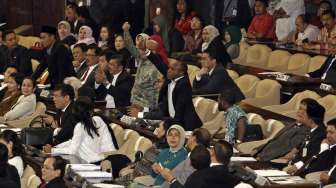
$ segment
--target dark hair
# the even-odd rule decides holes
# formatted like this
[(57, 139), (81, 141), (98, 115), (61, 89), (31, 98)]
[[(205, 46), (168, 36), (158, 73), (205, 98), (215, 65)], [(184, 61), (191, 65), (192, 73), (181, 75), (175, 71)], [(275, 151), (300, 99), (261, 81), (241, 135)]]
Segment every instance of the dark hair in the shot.
[(327, 122), (328, 127), (330, 124), (330, 126), (334, 126), (335, 130), (336, 128), (336, 118), (333, 119)]
[(256, 3), (258, 1), (264, 4), (265, 8), (269, 7), (268, 6), (268, 0), (256, 0)]
[(324, 12), (323, 10), (322, 16), (329, 15), (333, 18), (335, 18), (335, 13), (331, 10), (325, 10)]
[(235, 93), (231, 90), (227, 90), (223, 92), (222, 92), (219, 97), (218, 100), (220, 101), (218, 102), (225, 101), (231, 106), (235, 104), (236, 104), (237, 100), (236, 99)]
[(310, 98), (306, 98), (302, 100), (301, 103), (302, 104), (306, 105), (306, 112), (309, 118), (313, 120), (315, 122), (313, 123), (319, 124), (317, 125), (323, 124), (324, 117), (325, 113), (325, 108), (321, 105), (315, 100)]
[(32, 84), (33, 84), (33, 88), (35, 88), (37, 84), (35, 80), (35, 79), (30, 76), (26, 76), (26, 78), (25, 76), (22, 82), (23, 84), (23, 81), (27, 79), (30, 80), (31, 80)]
[(80, 87), (78, 90), (78, 97), (86, 97), (90, 98), (91, 101), (95, 101), (96, 99), (96, 94), (94, 90), (90, 87), (83, 85), (85, 86)]
[(209, 58), (213, 60), (214, 58), (216, 61), (217, 62), (218, 57), (216, 52), (214, 50), (207, 48), (209, 49), (207, 49), (202, 53), (205, 53), (209, 55)]
[(8, 149), (5, 144), (0, 143), (0, 177), (5, 177), (7, 176), (7, 172), (8, 158)]
[(223, 140), (218, 140), (214, 145), (214, 150), (217, 161), (223, 164), (224, 165), (228, 165), (233, 154), (233, 149), (232, 145), (228, 142)]
[[(192, 11), (192, 7), (190, 1), (188, 0), (182, 0), (183, 1), (184, 1), (185, 5), (185, 15), (186, 17), (190, 16), (190, 15)], [(177, 5), (176, 7), (177, 3), (181, 0), (179, 0), (176, 1), (175, 10), (175, 20), (178, 19), (180, 19), (182, 15), (181, 16), (177, 9)]]
[(107, 57), (107, 61), (109, 62), (110, 61), (113, 59), (114, 60), (116, 60), (117, 64), (121, 66), (123, 66), (123, 57), (120, 55), (118, 55), (114, 54), (114, 55)]
[(94, 50), (95, 51), (95, 55), (97, 55), (97, 56), (101, 53), (101, 49), (95, 44), (90, 44), (92, 45), (88, 45), (87, 50)]
[(211, 162), (210, 155), (210, 154), (206, 147), (202, 145), (198, 145), (191, 151), (190, 158), (191, 164), (195, 169), (200, 170), (209, 167)]
[(93, 111), (93, 104), (89, 97), (85, 97), (81, 96), (83, 97), (79, 97), (74, 103), (72, 107), (72, 113), (76, 121), (83, 123), (84, 127), (84, 130), (86, 130), (89, 136), (93, 138), (92, 132), (99, 136), (98, 130), (94, 124), (92, 117)]
[[(107, 25), (103, 25), (102, 27), (101, 25), (99, 32), (100, 32), (103, 27), (107, 28), (108, 33), (108, 37), (107, 44), (109, 48), (113, 46), (114, 46), (114, 38), (115, 38), (113, 33), (114, 33), (111, 29), (111, 27)], [(99, 40), (101, 40), (100, 36), (99, 35)]]
[(188, 73), (188, 67), (187, 63), (182, 62), (178, 60), (176, 60), (176, 62), (184, 75), (187, 75)]
[(304, 23), (308, 23), (310, 18), (311, 17), (307, 14), (302, 14), (298, 16), (297, 15), (297, 19), (299, 17), (301, 17)]
[(21, 87), (23, 80), (25, 76), (21, 73), (17, 72), (14, 72), (8, 77), (12, 77), (14, 79), (18, 86), (20, 86), (19, 89), (21, 89)]
[(211, 135), (209, 131), (207, 129), (203, 128), (198, 128), (194, 130), (192, 134), (196, 139), (196, 141), (198, 145), (202, 145), (206, 147), (209, 147), (211, 139)]
[(196, 18), (200, 21), (201, 27), (202, 29), (205, 23), (204, 19), (200, 16), (198, 15), (196, 15), (192, 18)]
[(87, 7), (85, 6), (80, 6), (76, 8), (77, 15), (80, 17), (83, 17), (84, 19), (91, 20), (91, 16), (89, 11)]
[(76, 3), (72, 2), (68, 2), (67, 5), (68, 8), (74, 9), (74, 10), (77, 14), (77, 10), (78, 6)]
[(74, 96), (75, 96), (74, 90), (72, 86), (67, 84), (60, 84), (56, 86), (54, 90), (55, 91), (61, 91), (61, 95), (64, 96), (69, 96), (70, 100), (74, 100)]
[(328, 4), (329, 5), (329, 9), (327, 10), (332, 10), (332, 5), (330, 1), (326, 0), (322, 0), (319, 4), (320, 7), (322, 4)]
[(163, 126), (166, 132), (172, 125), (176, 124), (179, 124), (179, 122), (172, 118), (166, 118), (168, 119), (164, 119), (163, 124)]
[(6, 36), (10, 34), (17, 34), (13, 31), (15, 30), (7, 30), (3, 32), (2, 35), (2, 39), (5, 40)]
[(53, 166), (54, 170), (59, 170), (61, 171), (60, 176), (62, 179), (65, 173), (66, 162), (62, 157), (58, 156), (53, 156), (55, 157), (49, 157), (55, 160), (54, 161)]
[(88, 46), (84, 43), (77, 43), (79, 44), (75, 44), (73, 49), (75, 48), (79, 48), (83, 51), (81, 52), (86, 52), (88, 48)]
[(10, 130), (4, 130), (0, 135), (0, 139), (1, 139), (8, 143), (11, 142), (13, 143), (13, 147), (12, 150), (13, 156), (22, 156), (22, 155), (24, 151), (24, 147), (23, 149), (22, 143), (20, 139), (16, 133), (14, 131)]

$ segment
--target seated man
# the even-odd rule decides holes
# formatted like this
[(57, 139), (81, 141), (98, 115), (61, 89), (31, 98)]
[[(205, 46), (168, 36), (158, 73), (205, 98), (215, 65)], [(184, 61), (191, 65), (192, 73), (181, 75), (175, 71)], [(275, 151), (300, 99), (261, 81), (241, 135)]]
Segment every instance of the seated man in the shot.
[(336, 81), (336, 56), (334, 55), (332, 55), (328, 57), (323, 64), (318, 70), (311, 72), (305, 75), (312, 78), (320, 78), (320, 79), (330, 83), (335, 83)]
[(88, 68), (86, 61), (87, 63), (86, 51), (87, 53), (87, 45), (84, 43), (78, 43), (80, 44), (76, 44), (73, 49), (72, 52), (74, 59), (73, 64), (74, 68), (77, 78), (81, 78), (87, 69), (87, 66)]
[(77, 123), (72, 114), (72, 105), (74, 98), (74, 89), (69, 85), (65, 84), (61, 84), (56, 87), (53, 92), (53, 101), (55, 106), (58, 110), (58, 111), (55, 118), (49, 115), (44, 115), (43, 121), (47, 124), (51, 125), (52, 128), (55, 128), (54, 135), (54, 140), (52, 145), (57, 145), (66, 141), (67, 141), (72, 138), (74, 128)]
[(211, 51), (205, 51), (202, 55), (202, 69), (201, 69), (193, 82), (193, 94), (205, 95), (208, 94), (218, 94), (222, 92), (232, 90), (235, 94), (237, 103), (245, 98), (243, 94), (239, 88), (228, 74), (222, 64), (218, 63), (216, 59), (216, 55)]
[[(265, 144), (258, 147), (254, 149), (256, 158), (261, 161), (269, 161), (280, 157), (288, 161), (292, 160), (296, 152), (292, 151), (294, 149), (299, 147), (304, 144), (305, 139), (308, 134), (309, 136), (309, 127), (314, 125), (314, 127), (318, 124), (323, 124), (324, 110), (319, 103), (312, 99), (307, 98), (302, 100), (297, 113), (297, 119), (298, 123), (290, 126), (285, 127), (281, 130), (270, 140)], [(318, 153), (321, 140), (316, 143), (310, 143), (314, 151), (309, 153), (315, 153), (309, 157)]]
[(126, 107), (130, 105), (130, 100), (133, 83), (133, 79), (131, 75), (125, 71), (123, 69), (122, 61), (121, 57), (117, 56), (113, 56), (111, 57), (107, 57), (107, 72), (102, 69), (104, 68), (99, 67), (96, 73), (95, 78), (95, 89), (97, 96), (97, 100), (106, 100), (107, 104), (106, 105), (107, 108), (111, 108)]
[(316, 41), (320, 32), (319, 28), (316, 26), (312, 25), (308, 23), (307, 16), (303, 15), (299, 15), (296, 19), (295, 21), (296, 29), (294, 32), (292, 32), (288, 39), (289, 42), (292, 42), (299, 46), (303, 45), (303, 43), (307, 43), (310, 41)]
[(253, 39), (258, 39), (262, 38), (267, 39), (273, 39), (274, 37), (274, 33), (273, 29), (274, 25), (272, 16), (268, 14), (266, 9), (268, 6), (268, 1), (266, 0), (256, 0), (255, 5), (255, 11), (256, 15), (254, 16), (252, 21), (248, 29), (247, 37)]
[[(333, 170), (334, 169), (332, 169), (336, 161), (335, 162), (336, 150), (336, 119), (333, 119), (327, 123), (327, 137), (326, 142), (328, 147), (323, 152), (321, 144), (321, 152), (318, 154), (314, 156), (309, 160), (308, 160), (302, 168), (300, 168), (297, 174), (303, 176), (309, 173), (321, 171), (330, 170), (330, 173), (326, 173), (324, 174), (330, 176)], [(322, 177), (321, 181), (322, 180), (323, 183), (327, 183), (327, 181), (323, 181), (324, 180)]]
[(10, 66), (14, 66), (17, 67), (19, 72), (20, 72), (26, 76), (30, 76), (32, 73), (32, 66), (30, 58), (28, 52), (27, 48), (24, 47), (18, 44), (15, 32), (11, 30), (10, 30), (3, 32), (3, 36), (4, 44), (0, 49), (0, 73), (4, 72), (6, 67)]
[(43, 183), (38, 187), (43, 188), (65, 188), (67, 187), (63, 179), (65, 171), (66, 162), (59, 156), (54, 156), (56, 157), (50, 157), (45, 160), (41, 172), (42, 170), (42, 175)]
[[(148, 58), (166, 78), (165, 82), (161, 88), (159, 98), (159, 104), (158, 111), (154, 112), (149, 112), (139, 113), (139, 118), (154, 119), (162, 119), (166, 117), (170, 117), (174, 119), (183, 125), (184, 129), (190, 131), (196, 128), (201, 127), (202, 123), (195, 110), (192, 100), (192, 91), (190, 83), (187, 74), (188, 65), (179, 61), (171, 61), (169, 65), (166, 65), (162, 60), (159, 55), (155, 54), (151, 51), (147, 50), (146, 54)], [(148, 49), (155, 51), (157, 44), (154, 40), (148, 40), (146, 44)]]
[(87, 67), (84, 72), (80, 79), (81, 80), (83, 85), (88, 85), (86, 86), (94, 88), (95, 79), (95, 75), (98, 68), (99, 56), (97, 56), (101, 53), (101, 49), (99, 48), (95, 45), (89, 45), (86, 54), (87, 57), (86, 62)]

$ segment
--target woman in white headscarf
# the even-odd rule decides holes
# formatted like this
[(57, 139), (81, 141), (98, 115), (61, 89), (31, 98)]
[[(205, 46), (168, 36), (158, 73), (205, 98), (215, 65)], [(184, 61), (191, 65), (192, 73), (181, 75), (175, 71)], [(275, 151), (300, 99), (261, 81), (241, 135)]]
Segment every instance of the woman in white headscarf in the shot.
[(219, 31), (216, 27), (212, 25), (207, 25), (209, 26), (204, 27), (202, 31), (202, 37), (203, 41), (202, 46), (202, 52), (204, 52), (209, 46), (214, 39), (220, 35)]
[(58, 31), (58, 35), (61, 42), (68, 47), (76, 43), (76, 41), (77, 41), (75, 37), (71, 32), (71, 28), (70, 24), (66, 21), (62, 21), (58, 23), (58, 28), (57, 26)]
[[(92, 35), (93, 31), (92, 30), (89, 26), (81, 26), (79, 30), (78, 36), (78, 40), (76, 44), (82, 43), (86, 43), (84, 44), (88, 45), (96, 43), (95, 40)], [(73, 49), (73, 46), (72, 47)]]

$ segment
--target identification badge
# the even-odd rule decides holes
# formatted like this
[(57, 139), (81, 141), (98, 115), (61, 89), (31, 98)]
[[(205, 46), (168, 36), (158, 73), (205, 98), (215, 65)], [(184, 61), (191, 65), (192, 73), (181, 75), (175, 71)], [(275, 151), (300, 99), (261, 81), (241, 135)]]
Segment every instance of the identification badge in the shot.
[(233, 16), (237, 16), (237, 9), (233, 9), (232, 14)]
[(307, 155), (307, 148), (305, 147), (303, 148), (302, 157), (306, 157)]

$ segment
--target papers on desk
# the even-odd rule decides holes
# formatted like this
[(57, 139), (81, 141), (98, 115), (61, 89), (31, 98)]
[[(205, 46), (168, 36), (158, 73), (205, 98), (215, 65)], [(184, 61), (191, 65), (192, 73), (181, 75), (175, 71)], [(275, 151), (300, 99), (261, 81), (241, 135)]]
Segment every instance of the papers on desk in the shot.
[(93, 184), (94, 187), (103, 188), (124, 188), (124, 186), (120, 185), (112, 184), (108, 184), (96, 183), (98, 184)]
[(290, 175), (285, 172), (286, 171), (274, 170), (255, 170), (255, 173), (260, 176), (267, 177), (283, 176), (288, 176)]
[(100, 166), (92, 164), (71, 164), (70, 167), (72, 170), (77, 171), (100, 171)]
[(257, 74), (262, 75), (274, 75), (283, 74), (285, 73), (279, 72), (261, 72)]
[(251, 157), (231, 157), (231, 161), (234, 162), (253, 162), (257, 161), (255, 158)]
[(305, 179), (302, 178), (298, 176), (287, 176), (283, 177), (269, 177), (268, 179), (273, 182), (279, 184), (293, 184), (305, 182)]
[(99, 171), (78, 171), (77, 174), (82, 177), (85, 178), (112, 178), (112, 173), (105, 172)]

